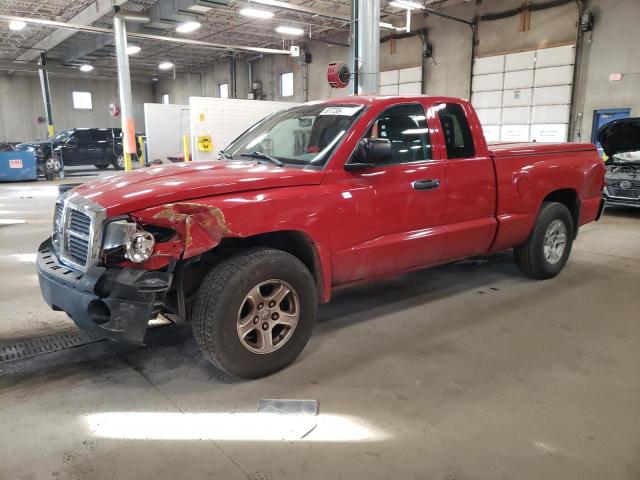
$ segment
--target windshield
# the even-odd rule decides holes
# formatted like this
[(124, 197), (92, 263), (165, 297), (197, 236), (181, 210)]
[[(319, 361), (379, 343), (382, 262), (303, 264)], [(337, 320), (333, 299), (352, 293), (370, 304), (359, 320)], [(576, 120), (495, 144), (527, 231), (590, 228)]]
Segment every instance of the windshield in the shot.
[(257, 159), (269, 157), (290, 166), (323, 166), (344, 136), (364, 109), (362, 105), (307, 104), (282, 111), (270, 116), (258, 123), (231, 143), (223, 152), (226, 158), (250, 155)]
[(73, 132), (73, 130), (64, 130), (58, 134), (54, 137), (52, 138), (56, 141), (62, 142), (68, 139), (69, 137)]

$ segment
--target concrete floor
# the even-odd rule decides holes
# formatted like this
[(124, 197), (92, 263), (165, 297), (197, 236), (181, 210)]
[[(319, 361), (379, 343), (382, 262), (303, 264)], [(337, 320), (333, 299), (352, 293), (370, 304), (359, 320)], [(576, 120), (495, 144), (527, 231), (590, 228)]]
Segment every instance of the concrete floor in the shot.
[[(0, 479), (254, 479), (497, 479), (640, 479), (640, 211), (609, 211), (601, 221), (582, 230), (567, 268), (558, 278), (538, 283), (522, 276), (507, 255), (443, 267), (373, 284), (340, 294), (332, 304), (322, 307), (314, 336), (298, 361), (286, 370), (260, 381), (242, 382), (218, 374), (201, 356), (187, 326), (170, 326), (153, 330), (146, 348), (127, 348), (104, 341), (0, 365)], [(65, 330), (73, 326), (64, 314), (51, 312), (40, 298), (31, 254), (49, 233), (56, 187), (43, 183), (0, 185), (0, 334), (3, 343)], [(321, 408), (319, 417), (273, 417), (256, 413), (257, 401), (266, 398), (318, 399)]]

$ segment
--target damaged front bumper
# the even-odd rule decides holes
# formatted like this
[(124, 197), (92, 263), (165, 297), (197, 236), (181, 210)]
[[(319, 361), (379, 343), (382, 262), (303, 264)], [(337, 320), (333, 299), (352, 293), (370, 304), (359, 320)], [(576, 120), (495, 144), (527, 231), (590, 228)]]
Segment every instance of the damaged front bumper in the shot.
[(143, 343), (150, 319), (154, 319), (163, 308), (165, 296), (171, 285), (173, 274), (168, 272), (123, 268), (108, 269), (100, 266), (93, 266), (86, 273), (74, 270), (60, 263), (50, 240), (46, 240), (38, 249), (37, 266), (39, 281), (42, 294), (47, 303), (52, 309), (66, 312), (80, 328), (113, 340), (139, 344)]

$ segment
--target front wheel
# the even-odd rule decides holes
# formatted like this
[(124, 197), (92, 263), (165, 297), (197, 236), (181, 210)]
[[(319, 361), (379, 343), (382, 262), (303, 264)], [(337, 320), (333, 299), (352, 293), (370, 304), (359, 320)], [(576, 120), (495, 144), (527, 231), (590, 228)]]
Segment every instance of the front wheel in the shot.
[(125, 162), (123, 153), (118, 155), (116, 155), (112, 163), (114, 169), (119, 170), (123, 170), (125, 167)]
[(266, 248), (255, 248), (243, 251), (222, 261), (211, 269), (199, 287), (194, 305), (192, 318), (194, 335), (198, 345), (206, 357), (219, 369), (242, 378), (260, 378), (279, 371), (293, 362), (304, 348), (310, 337), (316, 320), (317, 298), (313, 277), (305, 265), (297, 258), (283, 251)]
[(565, 205), (555, 202), (544, 202), (530, 236), (526, 243), (515, 248), (515, 258), (520, 269), (527, 275), (536, 279), (547, 279), (556, 276), (564, 267), (570, 255), (574, 236), (574, 227), (571, 213)]

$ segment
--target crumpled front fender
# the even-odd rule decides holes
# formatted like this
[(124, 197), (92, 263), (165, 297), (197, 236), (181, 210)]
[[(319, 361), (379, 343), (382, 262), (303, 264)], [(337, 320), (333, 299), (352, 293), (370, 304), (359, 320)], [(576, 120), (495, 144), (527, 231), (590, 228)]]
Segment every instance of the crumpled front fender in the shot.
[[(178, 202), (154, 207), (137, 212), (131, 215), (138, 222), (174, 229), (180, 236), (182, 244), (182, 259), (194, 257), (210, 250), (220, 243), (224, 235), (231, 233), (226, 224), (224, 216), (221, 210), (214, 206), (192, 202)], [(161, 248), (161, 243), (157, 248)]]

